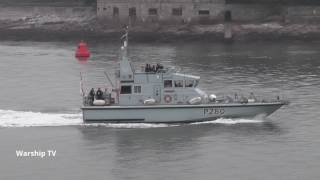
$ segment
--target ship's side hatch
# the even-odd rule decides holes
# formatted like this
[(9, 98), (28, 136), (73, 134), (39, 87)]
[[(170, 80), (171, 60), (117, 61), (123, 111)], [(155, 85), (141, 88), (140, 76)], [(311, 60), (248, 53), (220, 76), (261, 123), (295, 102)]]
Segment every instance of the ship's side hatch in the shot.
[(157, 103), (160, 103), (161, 101), (161, 86), (159, 85), (155, 85), (153, 88), (153, 96)]

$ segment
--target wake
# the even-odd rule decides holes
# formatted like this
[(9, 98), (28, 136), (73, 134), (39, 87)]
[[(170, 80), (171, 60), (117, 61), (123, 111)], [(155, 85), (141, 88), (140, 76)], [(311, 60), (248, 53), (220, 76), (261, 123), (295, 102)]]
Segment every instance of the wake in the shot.
[(247, 119), (235, 119), (223, 118), (219, 118), (219, 119), (211, 121), (197, 122), (191, 124), (220, 124), (233, 125), (238, 124), (255, 123), (260, 123), (264, 122), (263, 120)]
[(36, 112), (26, 111), (0, 110), (0, 127), (44, 127), (49, 126), (47, 127), (53, 126), (51, 127), (58, 126), (88, 126), (99, 127), (99, 126), (115, 128), (152, 128), (169, 127), (173, 127), (185, 125), (213, 124), (221, 124), (232, 125), (242, 123), (260, 123), (264, 121), (262, 120), (240, 119), (225, 119), (223, 118), (211, 121), (199, 122), (187, 124), (169, 124), (163, 123), (159, 124), (147, 123), (95, 123), (91, 124), (83, 123), (82, 117), (82, 113), (71, 114), (49, 113)]
[(7, 110), (0, 110), (0, 127), (24, 127), (45, 126), (62, 126), (75, 125), (79, 125), (83, 124), (81, 114), (60, 114), (35, 112), (31, 112)]

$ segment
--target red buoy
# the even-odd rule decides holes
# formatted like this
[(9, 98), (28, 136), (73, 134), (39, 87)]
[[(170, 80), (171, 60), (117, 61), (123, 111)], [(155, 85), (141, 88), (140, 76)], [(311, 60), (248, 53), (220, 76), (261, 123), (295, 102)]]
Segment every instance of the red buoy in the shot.
[(90, 53), (88, 49), (87, 44), (82, 41), (79, 44), (75, 54), (75, 57), (80, 61), (88, 61), (86, 60), (90, 57)]

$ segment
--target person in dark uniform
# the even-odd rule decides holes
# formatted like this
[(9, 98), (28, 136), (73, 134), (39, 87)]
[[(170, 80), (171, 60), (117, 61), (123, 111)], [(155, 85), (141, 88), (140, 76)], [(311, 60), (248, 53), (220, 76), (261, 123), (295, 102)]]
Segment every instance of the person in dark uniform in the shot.
[(103, 100), (103, 93), (101, 89), (99, 87), (96, 93), (96, 99), (101, 100)]
[(145, 68), (145, 72), (148, 72), (148, 64), (146, 64)]
[(94, 88), (92, 88), (89, 93), (89, 96), (90, 104), (93, 105), (94, 97), (95, 97), (95, 93)]

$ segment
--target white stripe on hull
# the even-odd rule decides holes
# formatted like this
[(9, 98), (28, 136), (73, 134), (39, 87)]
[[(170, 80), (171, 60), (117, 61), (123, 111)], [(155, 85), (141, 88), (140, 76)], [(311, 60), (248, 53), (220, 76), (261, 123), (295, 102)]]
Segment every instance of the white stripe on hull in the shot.
[(84, 107), (82, 108), (84, 121), (89, 122), (135, 122), (158, 123), (188, 122), (211, 120), (223, 117), (228, 118), (251, 118), (261, 114), (265, 115), (269, 115), (281, 107), (284, 103), (279, 102), (275, 103), (266, 103), (244, 104), (229, 104), (191, 105), (169, 105), (147, 106), (96, 106)]

